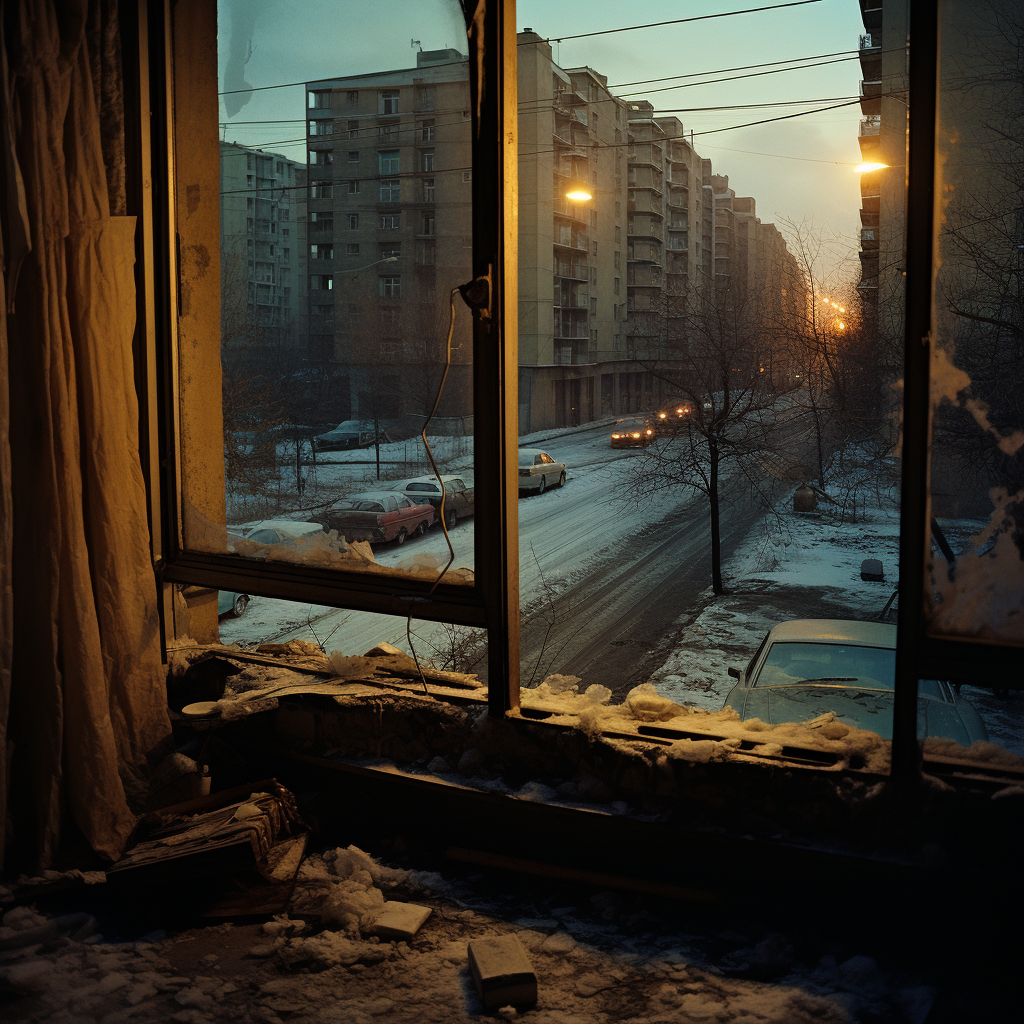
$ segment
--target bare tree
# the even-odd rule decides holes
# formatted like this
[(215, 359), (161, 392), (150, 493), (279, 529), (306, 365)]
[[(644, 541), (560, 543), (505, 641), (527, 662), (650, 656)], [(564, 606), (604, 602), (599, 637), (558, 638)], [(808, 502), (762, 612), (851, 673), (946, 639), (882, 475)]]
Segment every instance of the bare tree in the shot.
[(794, 437), (787, 423), (791, 397), (800, 384), (777, 361), (780, 355), (774, 346), (775, 336), (767, 327), (760, 297), (726, 286), (699, 291), (676, 308), (685, 324), (685, 336), (666, 340), (655, 357), (640, 360), (672, 393), (685, 399), (691, 413), (673, 425), (671, 434), (646, 448), (633, 484), (633, 497), (640, 505), (665, 488), (693, 488), (707, 497), (710, 518), (712, 583), (716, 595), (724, 591), (721, 566), (721, 520), (723, 472), (729, 468), (745, 477), (753, 489), (769, 498), (771, 474), (764, 471), (767, 465), (779, 471), (791, 454), (785, 450)]

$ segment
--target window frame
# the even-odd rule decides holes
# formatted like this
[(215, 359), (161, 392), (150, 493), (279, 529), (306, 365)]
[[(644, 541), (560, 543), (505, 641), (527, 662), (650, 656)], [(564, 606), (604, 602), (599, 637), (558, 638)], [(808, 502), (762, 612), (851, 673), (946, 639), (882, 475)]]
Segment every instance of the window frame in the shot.
[[(476, 581), (470, 585), (385, 576), (287, 563), (261, 562), (184, 547), (185, 479), (201, 479), (200, 494), (191, 485), (186, 497), (215, 524), (223, 513), (223, 483), (218, 468), (221, 451), (219, 391), (219, 274), (199, 275), (188, 261), (177, 271), (176, 251), (219, 251), (218, 160), (182, 163), (180, 180), (174, 154), (190, 152), (197, 138), (217, 139), (217, 71), (215, 55), (188, 43), (198, 34), (216, 39), (216, 5), (209, 0), (179, 0), (173, 5), (166, 1), (148, 24), (147, 94), (136, 112), (145, 128), (140, 163), (156, 175), (145, 257), (155, 298), (139, 302), (150, 341), (147, 348), (146, 471), (151, 483), (154, 556), (162, 588), (165, 637), (175, 635), (173, 586), (241, 590), (255, 594), (487, 629), (493, 710), (499, 713), (518, 705), (517, 484), (514, 462), (516, 439), (505, 439), (505, 425), (517, 422), (515, 351), (504, 342), (515, 334), (515, 303), (506, 301), (504, 280), (515, 275), (514, 241), (506, 252), (504, 224), (516, 222), (510, 198), (515, 180), (515, 73), (509, 74), (503, 56), (515, 57), (514, 5), (500, 0), (467, 24), (471, 51), (500, 55), (495, 63), (470, 60), (470, 102), (478, 130), (473, 132), (473, 161), (484, 169), (473, 190), (472, 274), (477, 283), (471, 310), (460, 304), (456, 315), (472, 317), (475, 440), (480, 452), (474, 472), (477, 480)], [(199, 210), (187, 205), (185, 178), (204, 181)], [(140, 112), (152, 108), (155, 117), (147, 124)], [(476, 68), (484, 65), (484, 83), (475, 81)], [(179, 297), (185, 288), (191, 296), (185, 307)], [(209, 601), (215, 622), (216, 599), (211, 592)], [(199, 363), (207, 374), (193, 377)]]
[[(517, 461), (516, 243), (504, 233), (517, 220), (513, 202), (517, 154), (514, 4), (498, 0), (481, 6), (480, 17), (470, 24), (470, 74), (473, 162), (473, 274), (481, 283), (475, 308), (473, 373), (476, 439), (476, 583), (472, 588), (441, 583), (431, 595), (431, 583), (277, 563), (252, 563), (182, 548), (182, 480), (188, 470), (182, 455), (181, 353), (195, 344), (196, 324), (179, 318), (182, 288), (187, 285), (192, 305), (219, 296), (219, 274), (204, 282), (177, 270), (176, 254), (192, 246), (217, 246), (218, 208), (187, 211), (176, 178), (175, 153), (187, 153), (198, 129), (216, 140), (216, 61), (184, 44), (198, 28), (216, 37), (215, 5), (206, 0), (180, 0), (149, 20), (144, 101), (137, 112), (139, 166), (154, 173), (153, 204), (142, 219), (142, 260), (153, 269), (139, 295), (140, 329), (148, 338), (142, 371), (145, 410), (141, 443), (150, 486), (154, 557), (163, 584), (165, 625), (173, 616), (170, 584), (241, 590), (276, 597), (487, 628), (491, 712), (499, 715), (518, 707), (519, 663)], [(909, 0), (915, 43), (908, 49), (910, 119), (908, 169), (904, 421), (900, 550), (901, 596), (898, 622), (892, 770), (894, 782), (915, 777), (921, 765), (915, 718), (918, 678), (978, 673), (980, 660), (988, 673), (1019, 664), (1020, 649), (999, 644), (974, 642), (927, 636), (922, 615), (927, 537), (928, 364), (931, 321), (938, 33), (935, 0)], [(190, 466), (204, 456), (220, 454), (216, 445), (189, 455)], [(219, 347), (203, 354), (217, 375)], [(491, 57), (476, 64), (478, 46)], [(218, 194), (214, 170), (210, 195)], [(153, 110), (152, 123), (140, 113)]]

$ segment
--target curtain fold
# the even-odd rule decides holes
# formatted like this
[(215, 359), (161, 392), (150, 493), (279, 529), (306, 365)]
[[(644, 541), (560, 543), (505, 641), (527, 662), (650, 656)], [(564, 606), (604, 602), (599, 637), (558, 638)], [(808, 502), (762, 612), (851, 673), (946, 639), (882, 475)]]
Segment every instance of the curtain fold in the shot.
[[(128, 797), (141, 794), (148, 766), (169, 738), (158, 630), (156, 585), (150, 559), (145, 490), (138, 453), (138, 412), (131, 361), (135, 321), (134, 218), (111, 216), (103, 140), (119, 133), (101, 127), (91, 53), (116, 26), (116, 4), (102, 0), (19, 0), (5, 11), (10, 103), (3, 115), (13, 121), (15, 154), (24, 184), (30, 249), (23, 261), (6, 327), (11, 471), (0, 482), (0, 531), (5, 497), (13, 509), (11, 576), (11, 677), (6, 742), (8, 820), (15, 859), (43, 868), (54, 862), (63, 841), (82, 836), (97, 854), (117, 858), (136, 820)], [(124, 174), (108, 176), (115, 189)], [(10, 206), (10, 175), (4, 181)]]

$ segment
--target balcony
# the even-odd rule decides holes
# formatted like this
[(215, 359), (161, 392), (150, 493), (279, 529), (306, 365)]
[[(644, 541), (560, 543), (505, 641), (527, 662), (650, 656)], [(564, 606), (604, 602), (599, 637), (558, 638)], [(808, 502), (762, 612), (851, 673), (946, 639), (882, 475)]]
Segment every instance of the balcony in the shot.
[(589, 240), (587, 235), (581, 231), (574, 234), (564, 231), (559, 236), (555, 238), (553, 243), (555, 247), (571, 249), (584, 252), (588, 251), (589, 245)]
[(627, 248), (627, 260), (631, 262), (646, 262), (661, 265), (662, 261), (662, 255), (660, 247), (651, 243), (641, 242), (631, 242)]
[[(573, 365), (588, 364), (593, 362), (588, 347), (580, 346), (555, 346), (553, 353), (553, 362), (558, 365)], [(555, 341), (563, 340), (556, 336)]]
[(878, 115), (881, 111), (881, 98), (882, 88), (880, 79), (865, 80), (860, 83), (860, 104), (862, 113), (866, 115)]
[(554, 275), (563, 278), (585, 281), (589, 280), (589, 268), (587, 264), (574, 263), (560, 260), (555, 260)]
[(883, 14), (881, 0), (860, 0), (862, 19), (866, 32), (870, 34), (873, 41), (876, 36), (881, 40), (882, 20)]
[(556, 199), (553, 203), (553, 214), (569, 218), (585, 224), (588, 220), (586, 207), (581, 204), (571, 202), (565, 199)]
[(585, 341), (589, 342), (589, 329), (585, 324), (581, 325), (563, 325), (555, 324), (553, 336), (555, 341)]

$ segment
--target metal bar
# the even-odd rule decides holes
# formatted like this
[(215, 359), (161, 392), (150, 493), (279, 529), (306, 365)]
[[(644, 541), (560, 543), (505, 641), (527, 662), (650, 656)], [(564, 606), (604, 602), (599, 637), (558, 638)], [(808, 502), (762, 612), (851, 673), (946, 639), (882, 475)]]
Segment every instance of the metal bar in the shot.
[(473, 109), (473, 198), (474, 276), (479, 279), (489, 278), (488, 308), (474, 310), (474, 391), (476, 442), (476, 563), (487, 615), (489, 711), (498, 717), (518, 706), (519, 634), (518, 504), (517, 217), (516, 29), (514, 0), (478, 0), (466, 17), (469, 22), (471, 102)]
[(909, 142), (907, 159), (906, 264), (903, 421), (899, 566), (900, 580), (892, 750), (893, 781), (905, 791), (920, 775), (920, 751), (917, 741), (917, 691), (920, 651), (923, 634), (923, 594), (928, 538), (929, 448), (930, 421), (929, 377), (933, 268), (933, 224), (938, 77), (939, 15), (937, 0), (910, 0), (909, 9), (912, 40), (909, 55)]

